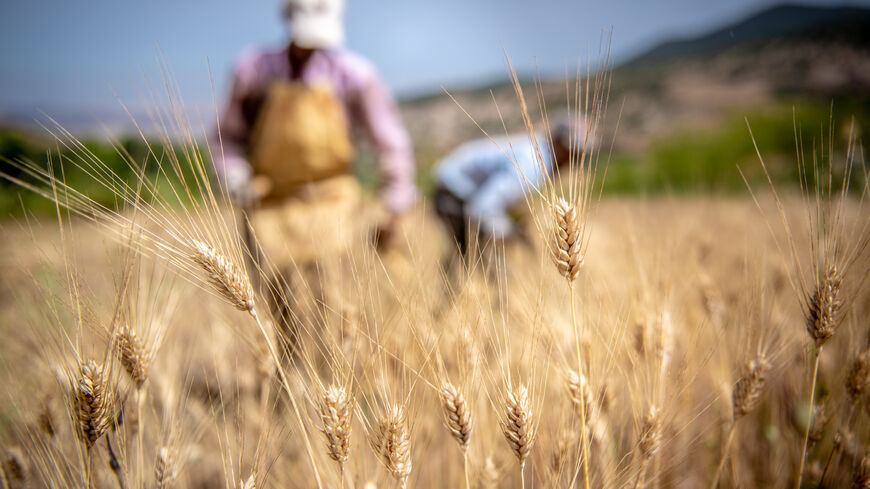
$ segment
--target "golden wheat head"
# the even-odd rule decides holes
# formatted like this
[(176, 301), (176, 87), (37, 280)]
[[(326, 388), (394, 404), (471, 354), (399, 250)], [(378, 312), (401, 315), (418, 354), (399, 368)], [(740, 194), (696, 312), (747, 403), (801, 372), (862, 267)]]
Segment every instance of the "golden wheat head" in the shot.
[(770, 369), (770, 364), (763, 355), (761, 355), (749, 363), (746, 374), (738, 380), (733, 390), (732, 397), (733, 418), (736, 420), (753, 410), (759, 404), (766, 382), (766, 377)]
[(321, 430), (326, 438), (327, 453), (331, 459), (337, 462), (342, 466), (348, 459), (350, 448), (350, 440), (353, 410), (353, 402), (344, 388), (332, 384), (323, 394), (319, 408), (319, 413), (323, 426)]
[(463, 452), (467, 451), (472, 431), (472, 426), (473, 420), (470, 408), (467, 403), (465, 398), (459, 388), (447, 382), (441, 389), (442, 409), (447, 427), (450, 432), (452, 437), (456, 440)]
[(73, 399), (74, 411), (76, 416), (78, 436), (88, 451), (96, 442), (111, 426), (111, 415), (113, 407), (112, 397), (103, 375), (103, 368), (93, 361), (89, 361), (80, 367), (73, 389)]
[(591, 415), (594, 401), (593, 394), (585, 375), (579, 374), (573, 370), (568, 370), (567, 375), (568, 390), (570, 395), (570, 399), (572, 404), (578, 413), (580, 412), (581, 402), (588, 422)]
[(158, 489), (170, 489), (177, 478), (177, 468), (175, 458), (169, 448), (164, 446), (159, 449), (156, 458), (154, 471), (156, 487)]
[(408, 479), (412, 471), (412, 464), (410, 448), (410, 439), (407, 424), (405, 410), (401, 405), (395, 404), (390, 409), (386, 416), (380, 420), (375, 437), (372, 441), (373, 448), (389, 472), (400, 484), (402, 488), (406, 487)]
[(842, 319), (842, 302), (840, 294), (842, 278), (836, 265), (831, 265), (819, 280), (815, 290), (806, 300), (806, 320), (808, 333), (814, 340), (817, 347), (824, 345), (835, 333)]
[(584, 259), (581, 248), (582, 243), (580, 219), (576, 205), (560, 198), (553, 206), (555, 224), (554, 235), (555, 241), (552, 252), (555, 263), (559, 272), (571, 283), (576, 279), (584, 263)]
[(505, 417), (502, 422), (502, 431), (512, 451), (523, 467), (536, 440), (537, 433), (528, 388), (521, 384), (507, 391)]
[(661, 421), (660, 410), (652, 405), (644, 419), (640, 440), (638, 445), (643, 458), (648, 459), (657, 453), (660, 447), (661, 439)]
[(244, 271), (215, 248), (201, 241), (192, 240), (193, 253), (191, 257), (206, 273), (209, 282), (218, 294), (236, 308), (242, 311), (253, 312), (254, 308), (254, 295), (252, 286)]
[(129, 326), (123, 325), (119, 331), (116, 346), (116, 353), (121, 365), (135, 383), (137, 389), (141, 389), (148, 377), (148, 373), (150, 365), (150, 354), (146, 346)]

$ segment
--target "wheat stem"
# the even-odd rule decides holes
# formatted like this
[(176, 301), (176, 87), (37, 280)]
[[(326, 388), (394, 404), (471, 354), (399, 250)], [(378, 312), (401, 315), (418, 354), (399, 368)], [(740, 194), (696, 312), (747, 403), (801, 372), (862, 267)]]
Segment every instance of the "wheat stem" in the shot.
[(711, 484), (711, 489), (717, 489), (722, 470), (728, 457), (729, 451), (736, 429), (736, 419), (731, 422), (731, 423), (721, 457)]
[(270, 353), (274, 362), (281, 381), (287, 393), (297, 421), (314, 475), (316, 484), (318, 489), (322, 489), (322, 482), (319, 474), (314, 456), (314, 452), (297, 403), (289, 382), (283, 368), (281, 368), (281, 361), (273, 342), (272, 342), (255, 309), (251, 308), (250, 312), (267, 344)]
[(465, 476), (466, 489), (471, 489), (470, 483), (469, 470), (469, 458), (467, 450), (463, 452), (464, 477)]
[[(584, 489), (590, 489), (588, 471), (588, 448), (586, 432), (586, 411), (585, 402), (580, 401), (580, 418), (581, 426), (580, 451), (582, 462), (582, 470)], [(583, 369), (581, 354), (581, 345), (579, 329), (577, 325), (575, 306), (575, 295), (573, 282), (569, 282), (570, 307), (571, 313), (571, 320), (575, 338), (575, 346), (577, 361), (578, 376), (582, 375)]]
[(105, 439), (106, 439), (106, 443), (107, 449), (109, 456), (109, 464), (116, 478), (119, 488), (120, 489), (126, 489), (126, 485), (123, 477), (122, 468), (114, 451), (110, 439), (110, 435), (107, 435)]
[(95, 489), (93, 465), (92, 453), (91, 450), (87, 450), (85, 456), (85, 475), (86, 479), (87, 489)]
[(815, 399), (815, 393), (821, 353), (823, 349), (823, 345), (819, 345), (816, 349), (812, 378), (810, 387), (811, 393), (810, 402), (808, 410), (807, 422), (804, 436), (799, 465), (794, 487), (796, 489), (800, 489), (805, 462), (809, 436), (810, 431), (813, 418), (813, 411)]
[(636, 489), (640, 489), (644, 481), (644, 476), (649, 459), (644, 458), (642, 461), (633, 488)]
[(137, 390), (136, 408), (137, 416), (137, 448), (138, 454), (137, 481), (143, 481), (144, 455), (144, 443), (142, 413), (143, 397), (144, 393), (141, 388)]

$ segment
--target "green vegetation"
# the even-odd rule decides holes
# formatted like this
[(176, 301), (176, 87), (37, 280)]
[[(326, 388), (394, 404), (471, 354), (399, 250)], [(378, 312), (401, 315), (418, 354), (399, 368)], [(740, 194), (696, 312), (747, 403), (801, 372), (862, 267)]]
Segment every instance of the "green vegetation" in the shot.
[[(820, 141), (827, 141), (833, 123), (834, 163), (842, 166), (852, 121), (870, 120), (870, 105), (863, 99), (836, 100), (832, 114), (830, 104), (802, 100), (785, 100), (770, 107), (756, 109), (750, 113), (736, 112), (716, 126), (684, 129), (652, 140), (647, 151), (639, 154), (620, 152), (614, 154), (608, 166), (604, 189), (606, 193), (626, 195), (672, 193), (740, 194), (745, 191), (745, 185), (738, 171), (738, 165), (752, 183), (760, 183), (761, 171), (747, 125), (747, 120), (773, 177), (783, 185), (797, 186), (799, 182), (796, 164), (795, 125), (803, 142), (805, 158), (810, 162), (814, 151), (827, 157), (828, 148), (819, 148)], [(0, 158), (3, 171), (20, 177), (18, 170), (6, 161), (24, 159), (47, 165), (47, 155), (51, 153), (56, 173), (63, 171), (67, 182), (104, 205), (113, 206), (115, 198), (112, 192), (93, 184), (93, 180), (68, 162), (58, 166), (57, 154), (68, 155), (47, 138), (42, 139), (18, 130), (0, 129)], [(158, 158), (151, 154), (140, 138), (126, 138), (114, 145), (105, 141), (87, 140), (84, 145), (125, 181), (135, 180), (125, 157), (145, 165), (147, 177), (154, 178), (158, 175), (159, 161), (165, 161), (165, 146), (158, 144), (152, 146)], [(23, 208), (35, 214), (51, 213), (55, 209), (48, 200), (0, 180), (0, 216), (20, 215)], [(417, 142), (416, 154), (419, 165), (418, 182), (423, 193), (431, 191), (431, 163), (437, 160), (437, 153), (423, 142)], [(372, 190), (377, 186), (377, 171), (374, 156), (363, 148), (355, 172), (365, 188)], [(856, 122), (855, 127), (857, 141), (862, 141), (869, 130)], [(160, 190), (169, 189), (165, 183)]]
[[(73, 152), (47, 137), (41, 138), (18, 129), (0, 128), (0, 168), (2, 172), (31, 183), (35, 182), (22, 172), (12, 161), (31, 161), (45, 168), (51, 163), (55, 175), (73, 188), (90, 197), (97, 203), (111, 207), (119, 207), (115, 192), (98, 184), (78, 166), (70, 162)], [(165, 174), (174, 175), (172, 171), (160, 173), (160, 165), (169, 161), (167, 154), (168, 147), (158, 142), (150, 142), (150, 149), (141, 138), (131, 136), (115, 142), (91, 139), (82, 142), (87, 151), (109, 168), (121, 180), (128, 182), (137, 181), (132, 166), (144, 167), (146, 178), (157, 181), (155, 188), (164, 195), (163, 200), (171, 202), (179, 199), (169, 197), (171, 183)], [(55, 212), (55, 206), (48, 200), (4, 179), (0, 179), (0, 217), (20, 216), (26, 208), (28, 214), (47, 214)], [(136, 165), (127, 162), (132, 160)]]
[[(793, 103), (783, 102), (772, 107), (756, 110), (748, 114), (733, 114), (718, 126), (707, 128), (688, 128), (652, 141), (647, 152), (640, 154), (615, 153), (609, 165), (604, 192), (625, 194), (676, 193), (739, 193), (745, 191), (745, 184), (737, 169), (738, 165), (750, 182), (756, 182), (763, 178), (747, 125), (747, 121), (774, 179), (785, 185), (799, 185), (796, 161), (796, 132), (803, 144), (803, 152), (808, 164), (812, 161), (813, 151), (827, 159), (828, 148), (819, 146), (821, 141), (827, 141), (833, 123), (834, 166), (843, 164), (852, 121), (868, 120), (868, 106), (860, 100), (837, 101), (832, 115), (830, 106), (820, 103), (802, 101)], [(861, 142), (867, 134), (867, 129), (855, 122), (856, 139)]]

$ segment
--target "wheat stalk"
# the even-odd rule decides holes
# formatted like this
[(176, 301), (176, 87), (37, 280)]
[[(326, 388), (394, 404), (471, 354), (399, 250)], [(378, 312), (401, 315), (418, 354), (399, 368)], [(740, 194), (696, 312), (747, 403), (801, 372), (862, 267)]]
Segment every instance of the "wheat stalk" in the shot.
[(330, 458), (338, 463), (343, 474), (344, 465), (348, 458), (350, 449), (350, 440), (353, 410), (353, 402), (343, 387), (332, 385), (324, 391), (319, 408), (319, 413), (323, 426), (321, 430), (326, 439), (327, 452)]
[(401, 488), (405, 488), (412, 469), (412, 463), (410, 449), (410, 440), (404, 407), (396, 403), (390, 409), (386, 416), (381, 419), (377, 428), (377, 432), (372, 442), (373, 449), (378, 455), (384, 465), (390, 473), (399, 483)]
[[(812, 416), (815, 400), (815, 395), (820, 359), (824, 345), (835, 333), (842, 319), (841, 308), (842, 304), (840, 296), (841, 276), (836, 265), (832, 265), (827, 268), (823, 277), (818, 277), (815, 291), (806, 297), (805, 316), (807, 330), (815, 345), (815, 356), (812, 377), (810, 385), (810, 400), (808, 416)], [(797, 475), (795, 479), (795, 489), (799, 489), (801, 483), (806, 457), (806, 453), (810, 440), (811, 417), (807, 422)]]
[(254, 295), (251, 283), (244, 271), (215, 248), (199, 240), (192, 240), (191, 247), (193, 251), (191, 258), (206, 272), (208, 281), (218, 294), (236, 308), (242, 311), (252, 312), (254, 308)]

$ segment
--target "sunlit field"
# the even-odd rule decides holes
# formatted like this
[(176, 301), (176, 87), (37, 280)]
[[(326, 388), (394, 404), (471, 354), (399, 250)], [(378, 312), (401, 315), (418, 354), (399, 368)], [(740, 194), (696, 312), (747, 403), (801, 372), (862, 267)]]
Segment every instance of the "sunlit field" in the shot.
[[(86, 145), (57, 124), (47, 124), (55, 152), (4, 162), (0, 176), (29, 196), (17, 199), (18, 215), (0, 223), (0, 373), (4, 387), (0, 399), (1, 488), (528, 488), (731, 488), (870, 487), (870, 320), (870, 212), (860, 124), (825, 109), (806, 131), (796, 108), (786, 128), (779, 112), (761, 121), (729, 121), (725, 136), (689, 132), (660, 144), (636, 164), (613, 157), (614, 121), (607, 122), (612, 69), (607, 45), (566, 100), (590, 124), (583, 141), (570, 141), (570, 162), (545, 174), (514, 215), (522, 232), (507, 240), (477, 239), (466, 258), (460, 257), (425, 195), (403, 216), (391, 242), (376, 247), (371, 233), (384, 213), (373, 194), (344, 174), (357, 196), (340, 212), (290, 196), (280, 206), (237, 209), (211, 170), (212, 151), (178, 106), (175, 82), (167, 81), (169, 108), (156, 110), (159, 132), (136, 141)], [(541, 84), (527, 100), (511, 66), (518, 137), (550, 132)], [(297, 224), (284, 208), (319, 216), (311, 225)], [(708, 146), (724, 151), (702, 162), (695, 153)], [(791, 157), (781, 154), (784, 133), (795, 145)]]
[[(720, 487), (787, 487), (795, 481), (804, 437), (809, 436), (803, 479), (811, 487), (824, 475), (826, 487), (844, 487), (865, 473), (867, 357), (867, 292), (859, 290), (867, 270), (866, 254), (849, 263), (835, 296), (836, 333), (818, 350), (812, 340), (791, 249), (809, 271), (815, 246), (806, 222), (816, 197), (783, 196), (783, 209), (794, 238), (788, 241), (770, 189), (759, 188), (757, 205), (750, 196), (729, 198), (603, 198), (588, 215), (589, 245), (572, 291), (552, 261), (549, 236), (529, 222), (531, 240), (487, 247), (468, 266), (446, 271), (440, 261), (451, 245), (424, 204), (404, 219), (401, 238), (388, 250), (377, 254), (361, 238), (348, 254), (318, 263), (320, 293), (302, 285), (293, 290), (302, 327), (291, 360), (267, 311), (257, 318), (232, 306), (202, 271), (185, 268), (141, 240), (124, 241), (125, 230), (77, 219), (5, 222), (2, 261), (5, 476), (10, 487), (84, 487), (89, 477), (96, 487), (271, 487), (430, 487), (577, 487), (585, 482), (580, 452), (587, 453), (589, 487), (708, 487), (721, 464)], [(843, 202), (841, 249), (855, 249), (868, 216), (857, 198)], [(83, 391), (106, 398), (104, 410), (82, 411)], [(821, 353), (812, 415), (809, 383), (816, 352)], [(584, 407), (586, 443), (582, 444), (580, 406)], [(86, 381), (87, 366), (103, 369)], [(180, 213), (175, 222), (198, 225)], [(92, 427), (94, 413), (106, 419)], [(578, 350), (583, 374), (576, 374)]]

